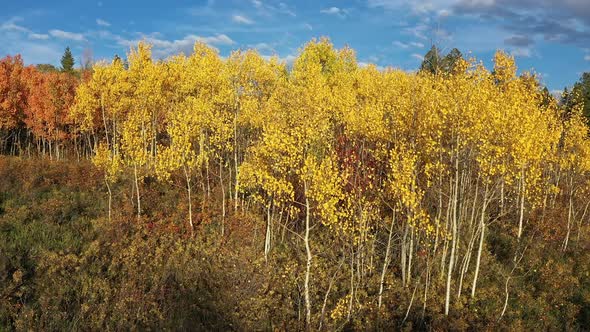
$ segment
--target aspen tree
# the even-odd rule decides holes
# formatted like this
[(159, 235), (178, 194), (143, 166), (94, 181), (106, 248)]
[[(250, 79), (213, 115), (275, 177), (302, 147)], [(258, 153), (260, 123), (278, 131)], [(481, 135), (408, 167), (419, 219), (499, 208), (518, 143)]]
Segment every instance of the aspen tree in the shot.
[(141, 215), (141, 200), (139, 182), (145, 175), (147, 170), (143, 169), (150, 164), (152, 157), (150, 150), (150, 146), (156, 134), (151, 123), (153, 108), (152, 101), (159, 93), (156, 86), (152, 85), (150, 78), (158, 74), (154, 67), (151, 57), (151, 46), (143, 43), (139, 43), (137, 49), (131, 49), (129, 56), (129, 68), (128, 72), (130, 85), (133, 87), (131, 97), (134, 101), (122, 129), (121, 148), (125, 163), (132, 167), (134, 179), (138, 219)]
[(107, 188), (108, 194), (108, 217), (110, 222), (112, 215), (112, 190), (111, 185), (118, 180), (117, 179), (121, 172), (121, 161), (118, 155), (112, 152), (107, 145), (103, 144), (98, 146), (95, 156), (92, 159), (93, 164), (97, 166), (103, 172), (104, 176), (104, 180)]

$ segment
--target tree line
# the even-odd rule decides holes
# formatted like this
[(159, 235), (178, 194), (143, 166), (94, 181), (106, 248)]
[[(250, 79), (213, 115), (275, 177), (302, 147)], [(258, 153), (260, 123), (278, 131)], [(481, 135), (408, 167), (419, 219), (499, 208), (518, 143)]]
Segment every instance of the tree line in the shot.
[(69, 116), (79, 82), (81, 72), (74, 69), (74, 59), (68, 46), (61, 60), (62, 67), (59, 69), (51, 65), (25, 66), (20, 55), (6, 57), (0, 60), (0, 149), (3, 154), (18, 155), (47, 155), (51, 158), (60, 159), (64, 152), (65, 146), (69, 146), (69, 140), (75, 140), (75, 131)]

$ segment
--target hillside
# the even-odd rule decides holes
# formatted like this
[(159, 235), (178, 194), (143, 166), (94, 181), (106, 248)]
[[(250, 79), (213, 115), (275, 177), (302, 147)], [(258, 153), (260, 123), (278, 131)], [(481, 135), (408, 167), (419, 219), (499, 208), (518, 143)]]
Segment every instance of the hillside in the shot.
[(492, 72), (475, 59), (449, 58), (444, 67), (412, 72), (359, 65), (351, 48), (336, 49), (326, 38), (307, 43), (291, 66), (251, 51), (237, 51), (225, 59), (204, 43), (196, 43), (192, 54), (153, 60), (150, 44), (139, 43), (124, 60), (99, 63), (77, 77), (70, 73), (44, 73), (23, 65), (19, 57), (4, 60), (1, 73), (11, 73), (0, 108), (2, 140), (0, 175), (0, 329), (15, 330), (521, 330), (590, 330), (589, 245), (590, 142), (583, 101), (573, 94), (566, 105), (558, 103), (531, 73), (518, 74), (513, 56), (497, 51)]

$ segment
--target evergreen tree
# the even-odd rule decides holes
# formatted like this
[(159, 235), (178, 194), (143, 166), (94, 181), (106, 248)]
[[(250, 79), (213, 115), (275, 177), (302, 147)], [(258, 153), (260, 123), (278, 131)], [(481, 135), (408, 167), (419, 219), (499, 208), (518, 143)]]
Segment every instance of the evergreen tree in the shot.
[(579, 101), (584, 104), (583, 109), (583, 113), (586, 118), (590, 118), (590, 72), (583, 73), (581, 78), (574, 86), (574, 92), (578, 94)]
[(433, 45), (429, 51), (425, 54), (424, 59), (420, 67), (420, 71), (427, 71), (433, 74), (442, 73), (452, 73), (458, 60), (463, 59), (462, 54), (457, 48), (453, 48), (448, 54), (444, 56), (437, 46)]
[(462, 59), (462, 54), (457, 48), (453, 48), (441, 61), (440, 69), (444, 72), (448, 73), (452, 73), (458, 60)]
[(68, 73), (73, 73), (74, 71), (74, 62), (75, 64), (74, 58), (69, 47), (66, 47), (64, 54), (62, 57), (61, 61), (62, 71)]
[(575, 83), (570, 92), (566, 87), (564, 90), (561, 103), (564, 107), (568, 114), (574, 106), (583, 103), (583, 114), (586, 118), (590, 119), (590, 73), (585, 71), (582, 75), (579, 81)]
[(427, 71), (433, 74), (435, 74), (440, 71), (441, 63), (441, 56), (440, 51), (434, 44), (426, 54), (420, 67), (420, 71)]

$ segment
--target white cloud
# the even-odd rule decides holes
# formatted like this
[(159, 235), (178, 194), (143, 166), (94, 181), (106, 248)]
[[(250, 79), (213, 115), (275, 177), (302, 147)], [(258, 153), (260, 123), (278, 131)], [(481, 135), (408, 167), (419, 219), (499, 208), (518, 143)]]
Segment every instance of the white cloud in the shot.
[(520, 48), (514, 48), (510, 53), (512, 56), (517, 57), (524, 57), (528, 58), (532, 56), (533, 54), (531, 48), (528, 48), (522, 47)]
[(43, 40), (41, 43), (37, 37), (36, 41), (34, 37), (48, 36), (47, 35), (35, 34), (28, 29), (24, 28), (15, 30), (11, 25), (6, 26), (0, 22), (0, 30), (0, 54), (21, 54), (25, 63), (27, 64), (50, 63), (56, 64), (59, 60), (63, 51), (63, 46), (50, 40)]
[(308, 23), (304, 23), (304, 25), (303, 25), (305, 29), (310, 30), (310, 31), (313, 30), (313, 26), (312, 25)]
[(361, 62), (358, 62), (359, 67), (364, 68), (371, 66), (373, 66), (379, 71), (384, 71), (388, 68), (387, 67), (381, 66), (374, 63), (359, 61)]
[(254, 24), (254, 21), (245, 16), (236, 14), (232, 16), (232, 21), (239, 24), (244, 24), (249, 25)]
[(78, 41), (84, 41), (86, 40), (83, 34), (64, 31), (62, 30), (54, 29), (49, 31), (49, 35), (56, 38), (69, 40)]
[(422, 24), (418, 24), (418, 25), (411, 27), (404, 28), (403, 31), (406, 34), (408, 34), (420, 39), (426, 40), (429, 38), (427, 37), (426, 36), (426, 32), (430, 30), (430, 27), (426, 25)]
[(341, 11), (340, 8), (336, 7), (329, 7), (331, 8), (327, 8), (320, 10), (321, 13), (328, 14), (340, 14)]
[(334, 15), (343, 18), (348, 14), (348, 11), (346, 9), (342, 9), (337, 7), (328, 7), (330, 8), (325, 8), (320, 10), (320, 13), (330, 15)]
[[(47, 41), (41, 42), (32, 39), (47, 39), (50, 37), (48, 36), (34, 33), (29, 29), (16, 23), (24, 20), (19, 17), (13, 17), (5, 21), (0, 23), (0, 54), (4, 55), (9, 54), (21, 54), (25, 63), (27, 64), (50, 63), (56, 63), (59, 59), (63, 50), (60, 45)], [(47, 38), (42, 37), (46, 36)]]
[(112, 25), (108, 22), (99, 18), (97, 19), (96, 20), (97, 25), (107, 27), (111, 26)]
[[(368, 6), (374, 8), (382, 8), (388, 10), (398, 10), (406, 8), (410, 9), (413, 13), (422, 14), (436, 12), (441, 16), (449, 15), (450, 13), (449, 9), (461, 0), (424, 0), (420, 1), (410, 0), (367, 0)], [(494, 0), (468, 0), (472, 2), (491, 1)]]
[(108, 36), (116, 41), (120, 46), (133, 47), (139, 43), (139, 41), (144, 41), (153, 45), (153, 53), (155, 57), (164, 57), (175, 54), (183, 53), (188, 54), (192, 53), (194, 44), (197, 42), (202, 42), (213, 47), (217, 45), (231, 45), (236, 43), (230, 37), (224, 34), (216, 34), (218, 35), (204, 37), (195, 35), (188, 35), (181, 39), (173, 40), (167, 40), (153, 34), (151, 35), (141, 35), (142, 38), (133, 40), (123, 38), (117, 35), (112, 35)]
[(23, 55), (23, 60), (27, 63), (33, 64), (44, 63), (57, 63), (63, 54), (63, 50), (60, 46), (51, 44), (47, 45), (42, 45), (36, 42), (33, 43), (25, 43), (19, 46), (19, 51), (17, 51)]
[(423, 55), (417, 54), (418, 53), (414, 53), (410, 55), (412, 56), (411, 57), (420, 61), (423, 61), (424, 58)]
[(4, 23), (0, 26), (0, 30), (18, 31), (21, 32), (26, 32), (30, 31), (26, 28), (15, 24), (11, 22), (6, 22), (8, 23)]
[(218, 34), (218, 35), (211, 37), (199, 37), (201, 41), (207, 43), (223, 45), (230, 45), (235, 43), (231, 38), (224, 34)]
[(0, 24), (0, 31), (12, 31), (25, 32), (29, 32), (30, 30), (24, 27), (17, 24), (15, 23), (23, 20), (22, 19), (21, 17), (13, 17), (8, 20), (7, 21)]
[(261, 57), (268, 61), (269, 60), (273, 58), (279, 59), (277, 60), (288, 65), (292, 65), (297, 58), (297, 56), (290, 54), (284, 57), (282, 57), (276, 54), (272, 55), (261, 55)]
[(585, 61), (590, 61), (590, 55), (585, 55), (584, 58)]
[(554, 89), (555, 90), (550, 90), (550, 93), (557, 101), (561, 102), (563, 97), (563, 92), (562, 90)]
[(279, 60), (282, 62), (284, 62), (289, 65), (292, 65), (297, 58), (297, 56), (293, 55), (288, 55), (285, 57), (279, 57)]
[(451, 15), (452, 13), (452, 11), (447, 9), (442, 9), (438, 11), (438, 16), (441, 17), (447, 17)]
[(424, 48), (425, 46), (423, 43), (419, 42), (412, 42), (406, 43), (399, 41), (395, 41), (394, 40), (393, 45), (399, 48), (405, 49), (412, 48)]
[(255, 49), (259, 51), (265, 51), (274, 52), (274, 49), (272, 45), (262, 42), (264, 43), (261, 43), (250, 45), (250, 47)]
[(293, 17), (297, 17), (295, 11), (284, 2), (279, 2), (278, 5), (273, 5), (266, 3), (264, 3), (260, 0), (252, 0), (252, 3), (257, 10), (257, 14), (260, 15), (270, 17), (274, 16), (275, 14), (286, 15)]
[(400, 41), (395, 41), (394, 40), (393, 45), (399, 48), (405, 49), (409, 48), (409, 45)]
[(28, 38), (40, 40), (45, 40), (49, 39), (49, 35), (45, 34), (30, 33)]
[(294, 10), (290, 9), (289, 6), (284, 3), (285, 2), (280, 2), (277, 10), (280, 14), (281, 13), (294, 17), (296, 17), (296, 12), (295, 14)]

